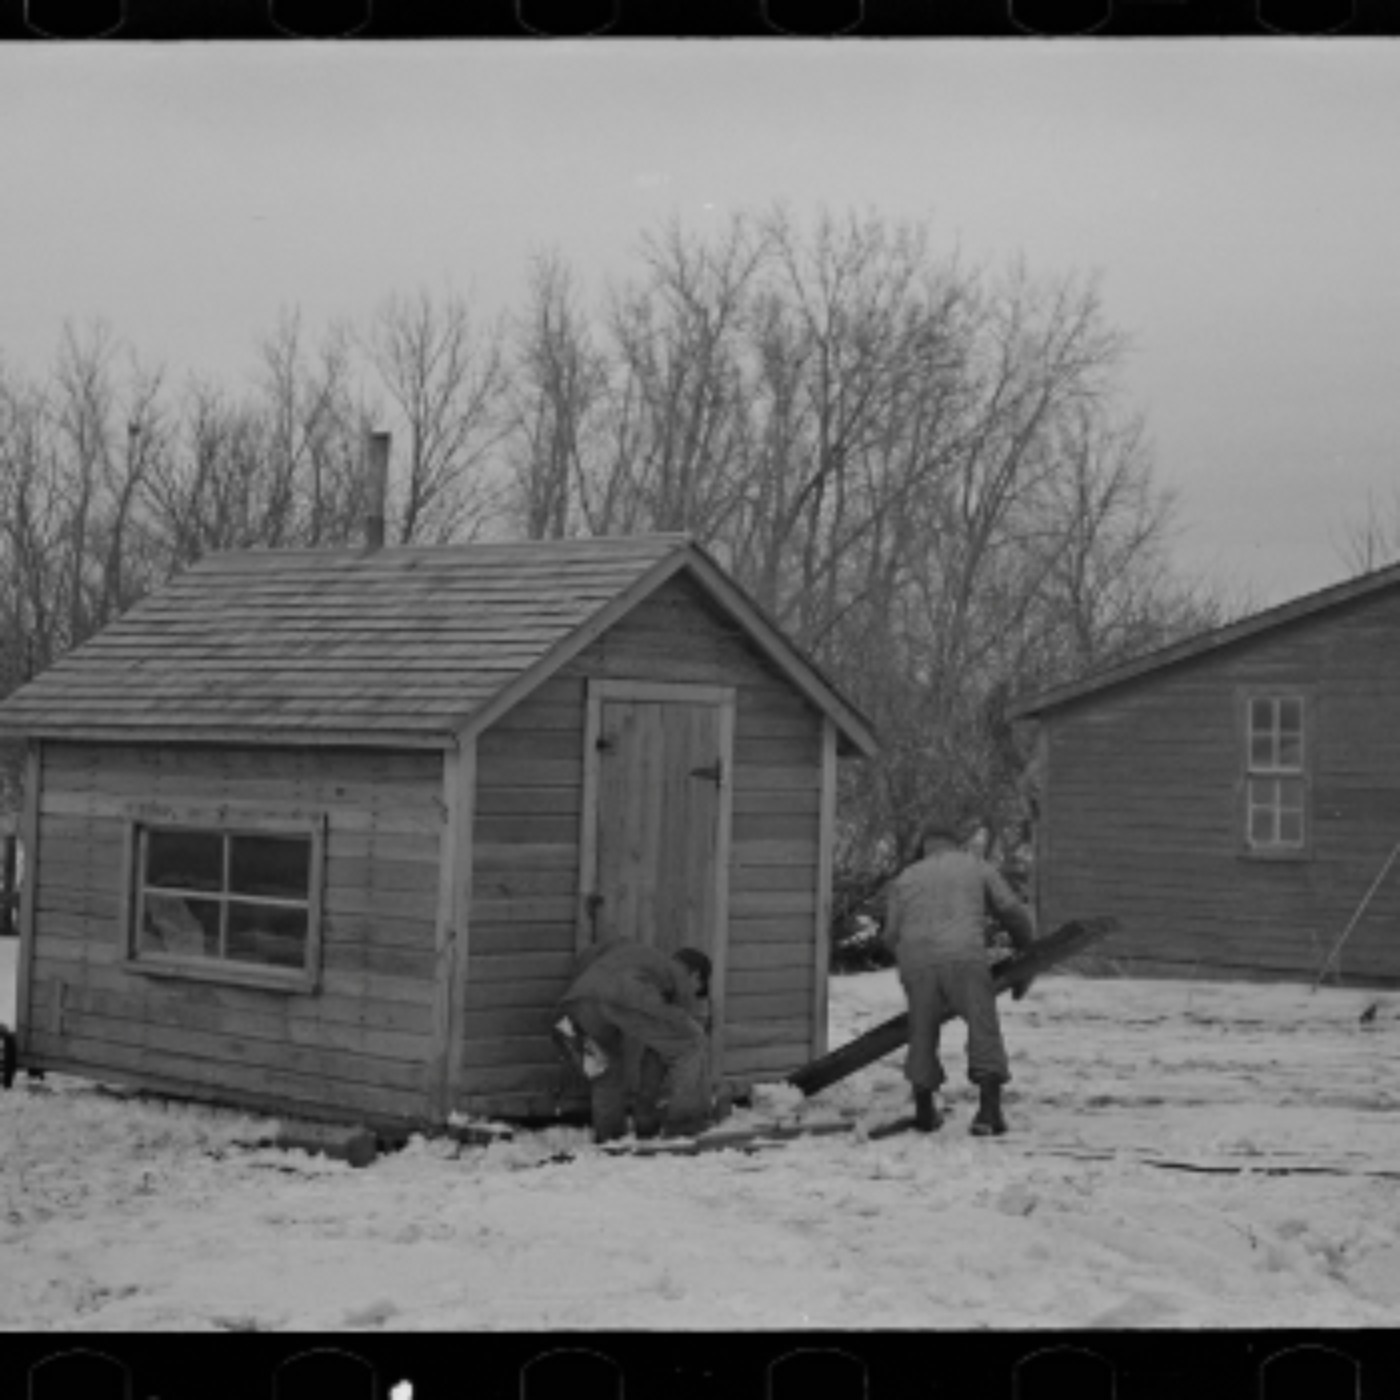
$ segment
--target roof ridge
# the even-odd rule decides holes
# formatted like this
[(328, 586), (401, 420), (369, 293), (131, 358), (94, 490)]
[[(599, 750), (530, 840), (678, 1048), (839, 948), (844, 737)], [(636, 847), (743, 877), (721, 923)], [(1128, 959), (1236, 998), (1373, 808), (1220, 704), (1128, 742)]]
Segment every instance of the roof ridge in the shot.
[(235, 557), (316, 557), (367, 558), (393, 554), (430, 553), (454, 553), (510, 549), (619, 548), (667, 545), (672, 547), (697, 543), (696, 536), (689, 531), (670, 531), (540, 538), (524, 537), (506, 539), (451, 541), (432, 543), (389, 544), (371, 549), (360, 543), (293, 547), (256, 545), (208, 551), (201, 559)]
[(1027, 718), (1096, 693), (1250, 639), (1273, 628), (1299, 622), (1335, 607), (1365, 599), (1391, 586), (1400, 585), (1400, 560), (1332, 583), (1165, 644), (1080, 677), (1032, 692), (1009, 706), (1011, 716)]

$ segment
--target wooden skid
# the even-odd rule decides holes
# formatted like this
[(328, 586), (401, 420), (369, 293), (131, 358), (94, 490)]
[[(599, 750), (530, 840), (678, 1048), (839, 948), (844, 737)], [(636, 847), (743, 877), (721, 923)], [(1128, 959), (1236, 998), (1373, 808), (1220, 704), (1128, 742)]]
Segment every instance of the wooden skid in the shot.
[(688, 1156), (727, 1150), (750, 1152), (783, 1145), (798, 1138), (850, 1132), (854, 1124), (847, 1122), (822, 1122), (808, 1125), (774, 1125), (751, 1129), (718, 1129), (693, 1138), (658, 1139), (628, 1144), (609, 1144), (602, 1149), (612, 1155), (645, 1157), (652, 1156)]
[[(736, 1151), (753, 1153), (783, 1146), (797, 1138), (850, 1132), (853, 1123), (825, 1121), (806, 1125), (771, 1125), (749, 1129), (716, 1129), (694, 1138), (658, 1139), (607, 1144), (600, 1150), (613, 1157), (644, 1158), (694, 1156), (720, 1151)], [(534, 1165), (540, 1166), (573, 1162), (581, 1156), (576, 1150), (553, 1154)]]
[[(906, 1045), (908, 1038), (908, 1014), (902, 1013), (875, 1027), (864, 1035), (792, 1073), (785, 1081), (810, 1096)], [(993, 971), (995, 993), (1000, 994), (1021, 980), (1039, 975), (1050, 968), (1080, 954), (1115, 931), (1117, 924), (1113, 919), (1099, 918), (1067, 923), (1043, 939), (1037, 940), (1029, 950), (1001, 963)]]

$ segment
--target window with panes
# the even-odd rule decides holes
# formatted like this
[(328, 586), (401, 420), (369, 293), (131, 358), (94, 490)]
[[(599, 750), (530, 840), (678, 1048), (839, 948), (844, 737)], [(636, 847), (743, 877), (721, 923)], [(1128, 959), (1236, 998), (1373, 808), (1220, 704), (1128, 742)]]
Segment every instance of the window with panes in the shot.
[(1304, 697), (1296, 694), (1253, 695), (1247, 700), (1245, 800), (1245, 839), (1250, 850), (1264, 852), (1302, 851), (1307, 842), (1307, 753)]
[(129, 956), (139, 966), (241, 980), (302, 980), (314, 978), (318, 937), (321, 843), (319, 830), (306, 824), (287, 827), (251, 825), (215, 829), (195, 824), (133, 823)]

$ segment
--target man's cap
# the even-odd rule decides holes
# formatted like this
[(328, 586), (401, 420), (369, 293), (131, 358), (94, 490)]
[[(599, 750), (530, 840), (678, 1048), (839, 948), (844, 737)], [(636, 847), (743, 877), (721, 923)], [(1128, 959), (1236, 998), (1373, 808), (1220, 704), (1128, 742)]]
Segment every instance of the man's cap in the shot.
[(927, 821), (920, 827), (920, 839), (922, 844), (927, 845), (937, 841), (941, 841), (960, 846), (970, 834), (962, 829), (963, 824), (954, 822), (944, 818), (935, 818)]
[(702, 951), (688, 947), (683, 947), (674, 951), (672, 955), (675, 960), (681, 963), (700, 978), (702, 993), (708, 993), (712, 969), (711, 959)]

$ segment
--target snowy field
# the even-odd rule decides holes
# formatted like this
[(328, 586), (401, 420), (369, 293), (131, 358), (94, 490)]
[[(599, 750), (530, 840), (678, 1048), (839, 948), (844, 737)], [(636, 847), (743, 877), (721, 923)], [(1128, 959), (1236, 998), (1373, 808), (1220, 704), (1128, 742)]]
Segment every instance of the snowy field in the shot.
[[(797, 1329), (1375, 1327), (1400, 1323), (1399, 997), (1350, 990), (1053, 976), (1004, 1014), (1016, 1078), (1006, 1097), (1012, 1135), (992, 1142), (968, 1137), (974, 1092), (961, 1080), (961, 1028), (948, 1034), (951, 1121), (934, 1137), (865, 1141), (861, 1128), (906, 1109), (896, 1056), (815, 1097), (804, 1112), (853, 1119), (854, 1131), (763, 1151), (653, 1160), (604, 1158), (578, 1129), (555, 1128), (486, 1149), (419, 1140), (365, 1169), (249, 1145), (270, 1126), (235, 1113), (122, 1099), (87, 1083), (53, 1076), (0, 1095), (0, 1327), (11, 1329)], [(892, 973), (833, 980), (832, 1044), (841, 1043), (902, 1008)], [(14, 940), (0, 940), (0, 1020), (12, 1022)], [(569, 1163), (542, 1162), (565, 1147), (581, 1153)]]

